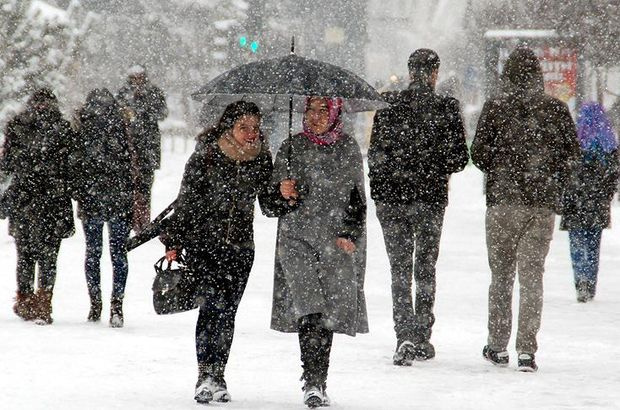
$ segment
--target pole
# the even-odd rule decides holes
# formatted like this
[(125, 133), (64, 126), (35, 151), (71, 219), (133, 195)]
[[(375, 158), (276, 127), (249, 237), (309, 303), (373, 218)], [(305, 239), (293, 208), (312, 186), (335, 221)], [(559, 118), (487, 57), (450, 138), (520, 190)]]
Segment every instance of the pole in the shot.
[[(288, 129), (288, 141), (289, 145), (287, 155), (287, 176), (290, 180), (291, 174), (291, 167), (292, 145), (292, 139), (291, 141), (292, 133), (292, 127), (293, 105), (293, 96), (291, 95), (289, 96)], [(291, 41), (291, 45), (290, 54), (295, 56), (295, 38), (296, 37), (292, 36)]]

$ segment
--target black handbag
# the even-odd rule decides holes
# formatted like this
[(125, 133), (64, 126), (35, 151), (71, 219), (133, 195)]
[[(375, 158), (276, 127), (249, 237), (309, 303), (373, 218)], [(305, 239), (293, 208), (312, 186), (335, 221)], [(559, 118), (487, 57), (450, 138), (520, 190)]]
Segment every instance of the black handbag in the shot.
[[(177, 268), (173, 268), (173, 262), (167, 262), (165, 257), (161, 257), (154, 266), (156, 273), (152, 288), (153, 292), (153, 304), (155, 312), (160, 315), (184, 312), (198, 308), (204, 301), (204, 294), (200, 291), (202, 282), (193, 271), (185, 266), (181, 257), (178, 260)], [(168, 265), (164, 268), (165, 262)]]

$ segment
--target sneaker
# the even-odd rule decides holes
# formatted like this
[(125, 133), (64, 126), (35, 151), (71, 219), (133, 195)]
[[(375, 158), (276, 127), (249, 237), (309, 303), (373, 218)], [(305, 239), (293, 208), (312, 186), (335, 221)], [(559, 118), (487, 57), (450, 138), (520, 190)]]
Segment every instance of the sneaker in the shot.
[(222, 379), (220, 380), (214, 380), (214, 387), (212, 391), (213, 397), (213, 401), (221, 403), (231, 402), (231, 396), (227, 389), (226, 382)]
[(587, 283), (586, 281), (580, 281), (576, 283), (577, 302), (581, 303), (585, 303), (589, 301), (590, 299), (590, 294), (588, 290)]
[(304, 391), (304, 396), (303, 400), (304, 404), (310, 408), (314, 408), (318, 407), (323, 406), (324, 400), (325, 398), (323, 393), (322, 388), (314, 385), (305, 385), (303, 389)]
[(410, 341), (406, 340), (399, 345), (393, 356), (393, 364), (397, 366), (411, 366), (413, 362), (416, 358), (416, 354), (415, 345)]
[(435, 350), (433, 345), (429, 342), (422, 342), (424, 343), (417, 344), (414, 349), (415, 353), (415, 360), (422, 361), (431, 359), (435, 357)]
[(538, 369), (537, 363), (536, 365), (534, 354), (522, 353), (518, 357), (518, 366), (517, 370), (523, 372), (536, 372)]
[(207, 377), (206, 379), (198, 381), (196, 387), (194, 399), (197, 403), (206, 404), (213, 400), (214, 396), (213, 393), (216, 389), (216, 385), (211, 377)]
[(506, 351), (496, 351), (490, 348), (487, 344), (483, 349), (482, 355), (484, 359), (488, 361), (497, 366), (503, 367), (507, 367), (509, 363), (509, 353)]

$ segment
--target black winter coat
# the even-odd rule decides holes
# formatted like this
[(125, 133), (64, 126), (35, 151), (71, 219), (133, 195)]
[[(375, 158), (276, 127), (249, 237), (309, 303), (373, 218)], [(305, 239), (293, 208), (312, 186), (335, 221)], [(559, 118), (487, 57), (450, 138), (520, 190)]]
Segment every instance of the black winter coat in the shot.
[(161, 161), (161, 136), (158, 122), (164, 119), (168, 113), (165, 97), (162, 91), (154, 85), (148, 84), (138, 90), (129, 85), (123, 87), (118, 91), (117, 99), (122, 107), (131, 111), (129, 127), (132, 148), (135, 152), (137, 162), (136, 166), (140, 173), (150, 173), (159, 168)]
[(583, 152), (581, 161), (575, 164), (571, 171), (571, 176), (563, 196), (562, 209), (561, 229), (566, 230), (598, 228), (608, 228), (610, 224), (610, 204), (617, 187), (619, 172), (618, 150), (602, 156), (601, 161), (597, 158), (592, 158)]
[(429, 85), (412, 83), (409, 89), (400, 92), (383, 94), (392, 107), (377, 112), (375, 116), (368, 155), (371, 196), (377, 202), (391, 204), (408, 204), (419, 202), (446, 206), (448, 202), (448, 179), (450, 174), (463, 170), (468, 161), (468, 152), (465, 139), (465, 133), (458, 101), (454, 98), (438, 96)]
[(59, 110), (50, 108), (44, 111), (36, 111), (30, 109), (12, 119), (7, 125), (0, 169), (12, 176), (11, 183), (3, 197), (3, 206), (9, 218), (9, 231), (16, 239), (33, 238), (44, 241), (56, 238), (65, 238), (71, 236), (74, 232), (73, 210), (71, 200), (71, 177), (74, 173), (74, 156), (72, 152), (75, 137), (68, 121), (64, 120)]
[(78, 202), (78, 214), (80, 218), (99, 217), (108, 220), (114, 217), (120, 217), (130, 220), (132, 213), (132, 184), (130, 155), (125, 126), (121, 115), (120, 108), (116, 102), (112, 101), (106, 104), (96, 101), (89, 101), (79, 113), (80, 127), (79, 131), (78, 150), (80, 170), (75, 185), (75, 198)]
[(269, 184), (273, 168), (271, 156), (268, 147), (264, 143), (261, 151), (254, 160), (239, 162), (232, 160), (224, 154), (216, 142), (210, 142), (199, 146), (186, 165), (183, 179), (174, 212), (170, 219), (162, 239), (168, 249), (185, 249), (190, 258), (207, 250), (225, 247), (233, 247), (254, 249), (253, 234), (254, 204), (257, 197), (263, 212), (272, 203), (275, 193), (269, 191)]

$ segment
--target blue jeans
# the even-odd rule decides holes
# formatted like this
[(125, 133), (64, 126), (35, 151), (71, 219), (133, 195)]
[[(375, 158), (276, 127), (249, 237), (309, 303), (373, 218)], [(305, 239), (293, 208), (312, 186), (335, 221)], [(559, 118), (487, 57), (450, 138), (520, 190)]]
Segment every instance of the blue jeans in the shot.
[(585, 281), (595, 285), (598, 273), (602, 229), (598, 228), (569, 230), (569, 235), (570, 251), (574, 275), (575, 283)]
[(105, 222), (103, 218), (92, 217), (83, 219), (83, 225), (86, 241), (86, 248), (85, 271), (88, 289), (91, 300), (101, 300), (100, 277), (100, 261), (102, 253), (103, 241), (103, 229), (104, 223), (107, 222), (109, 234), (109, 246), (113, 270), (113, 285), (112, 298), (122, 300), (124, 296), (125, 287), (128, 274), (128, 266), (126, 244), (130, 229), (130, 224), (127, 219), (115, 217)]

